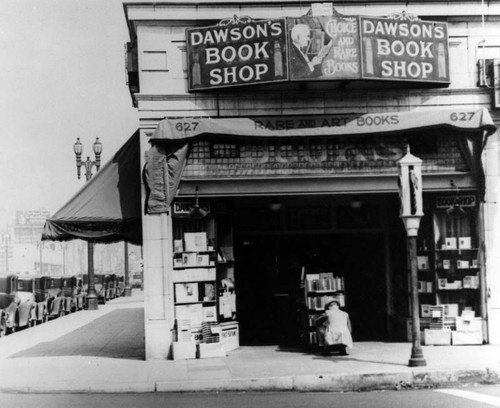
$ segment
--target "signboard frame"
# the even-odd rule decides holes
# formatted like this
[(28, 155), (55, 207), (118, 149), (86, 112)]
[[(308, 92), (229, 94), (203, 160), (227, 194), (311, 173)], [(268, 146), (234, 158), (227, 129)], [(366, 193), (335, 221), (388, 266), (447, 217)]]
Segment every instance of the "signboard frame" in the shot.
[[(266, 84), (279, 84), (302, 81), (387, 81), (399, 83), (418, 83), (442, 87), (450, 84), (448, 26), (446, 22), (421, 20), (416, 16), (404, 12), (386, 16), (341, 15), (334, 8), (332, 15), (313, 16), (311, 12), (304, 16), (256, 20), (246, 16), (223, 19), (216, 25), (204, 27), (191, 27), (186, 29), (188, 92)], [(299, 44), (298, 38), (307, 36), (307, 43)], [(365, 31), (365, 24), (372, 27), (372, 32)], [(299, 26), (306, 34), (298, 34)]]
[[(188, 92), (244, 86), (286, 82), (289, 80), (287, 51), (286, 18), (255, 20), (249, 17), (241, 17), (235, 16), (229, 19), (221, 20), (217, 25), (204, 27), (187, 28), (186, 33), (188, 84)], [(233, 43), (226, 42), (228, 38), (236, 39)], [(227, 84), (225, 80), (233, 78), (233, 82)], [(269, 77), (273, 78), (260, 80), (260, 77)], [(273, 70), (275, 74), (268, 74), (269, 70)], [(252, 42), (252, 35), (258, 41)], [(204, 44), (198, 43), (200, 37)], [(208, 74), (208, 78), (204, 78), (204, 73)], [(255, 65), (250, 64), (255, 58)]]
[[(361, 58), (361, 80), (372, 80), (398, 82), (405, 82), (435, 84), (450, 84), (448, 26), (446, 22), (427, 21), (402, 13), (387, 17), (359, 16), (360, 43), (359, 47)], [(405, 68), (411, 76), (410, 70), (414, 67), (425, 75), (430, 64), (432, 69), (436, 68), (433, 64), (437, 65), (438, 73), (438, 79), (432, 79), (428, 80), (404, 77), (378, 75), (374, 73), (370, 75), (367, 71), (373, 71), (378, 67), (373, 61), (375, 49), (368, 50), (368, 45), (372, 43), (372, 37), (365, 37), (363, 31), (364, 21), (377, 21), (382, 24), (374, 24), (373, 31), (386, 31), (385, 36), (376, 36), (376, 40), (383, 52), (392, 54), (395, 59), (393, 63), (402, 62), (406, 64)], [(416, 41), (411, 39), (406, 43), (401, 39), (405, 37), (411, 38), (418, 37), (419, 33), (425, 40), (425, 36), (433, 35), (435, 30), (440, 32), (442, 28), (442, 42), (435, 43), (420, 40)], [(438, 55), (436, 63), (436, 58), (430, 61), (425, 59), (425, 55), (433, 52)], [(413, 53), (416, 55), (408, 55), (406, 59), (400, 58), (399, 52)], [(399, 32), (406, 35), (393, 35), (389, 31)], [(367, 55), (372, 54), (372, 64)], [(412, 31), (414, 27), (425, 27), (416, 30)], [(419, 53), (421, 58), (419, 68), (418, 61)], [(382, 68), (394, 71), (393, 67)], [(388, 42), (392, 35), (393, 43)], [(442, 50), (438, 45), (443, 44)], [(383, 59), (382, 63), (389, 61)]]

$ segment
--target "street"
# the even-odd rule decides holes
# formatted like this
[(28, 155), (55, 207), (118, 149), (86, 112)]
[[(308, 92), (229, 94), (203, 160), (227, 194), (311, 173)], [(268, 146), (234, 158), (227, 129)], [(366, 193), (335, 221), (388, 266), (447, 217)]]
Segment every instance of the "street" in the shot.
[(349, 393), (252, 392), (194, 393), (154, 393), (132, 394), (0, 394), (0, 406), (5, 407), (27, 408), (62, 407), (70, 408), (91, 407), (95, 408), (106, 407), (135, 408), (140, 406), (145, 408), (163, 406), (181, 408), (213, 407), (224, 408), (234, 407), (247, 408), (253, 407), (294, 408), (305, 407), (324, 408), (356, 408), (360, 407), (381, 408), (393, 407), (418, 408), (446, 407), (463, 408), (500, 407), (500, 385), (476, 387), (432, 390), (413, 390)]

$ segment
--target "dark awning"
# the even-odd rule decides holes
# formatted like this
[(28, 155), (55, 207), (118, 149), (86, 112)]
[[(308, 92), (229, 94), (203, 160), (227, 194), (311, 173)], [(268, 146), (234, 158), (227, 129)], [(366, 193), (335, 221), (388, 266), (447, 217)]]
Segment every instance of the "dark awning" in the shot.
[(50, 240), (63, 241), (78, 239), (103, 243), (125, 241), (135, 244), (142, 244), (141, 202), (140, 198), (141, 194), (139, 132), (137, 130), (132, 136), (120, 149), (109, 162), (107, 162), (83, 188), (58, 211), (46, 221), (42, 234), (42, 240)]
[(153, 145), (149, 152), (144, 171), (146, 186), (148, 190), (147, 210), (149, 214), (167, 212), (176, 194), (184, 166), (189, 155), (191, 143), (199, 139), (208, 140), (224, 139), (233, 141), (255, 139), (275, 139), (288, 138), (386, 135), (416, 133), (427, 133), (435, 134), (439, 131), (455, 134), (458, 145), (468, 164), (482, 196), (484, 192), (484, 174), (481, 163), (481, 153), (487, 137), (495, 132), (496, 128), (487, 109), (469, 109), (442, 110), (438, 109), (403, 112), (385, 112), (365, 114), (254, 117), (240, 118), (200, 118), (196, 117), (166, 118), (159, 123), (151, 138)]

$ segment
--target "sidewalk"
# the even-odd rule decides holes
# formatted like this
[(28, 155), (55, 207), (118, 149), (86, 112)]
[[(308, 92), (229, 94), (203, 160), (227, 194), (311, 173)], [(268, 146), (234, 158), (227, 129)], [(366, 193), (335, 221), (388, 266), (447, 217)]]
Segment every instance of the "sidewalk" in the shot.
[(411, 343), (392, 343), (370, 342), (356, 343), (349, 356), (321, 356), (307, 353), (301, 350), (280, 350), (278, 346), (242, 347), (231, 352), (224, 358), (172, 361), (144, 361), (144, 329), (142, 292), (136, 290), (131, 298), (120, 298), (99, 306), (99, 310), (78, 312), (36, 327), (21, 331), (0, 339), (0, 392), (156, 392), (191, 391), (355, 391), (379, 389), (396, 389), (414, 387), (444, 387), (484, 383), (500, 383), (500, 345), (470, 346), (424, 346), (423, 350), (427, 367), (411, 368), (407, 366), (411, 350)]

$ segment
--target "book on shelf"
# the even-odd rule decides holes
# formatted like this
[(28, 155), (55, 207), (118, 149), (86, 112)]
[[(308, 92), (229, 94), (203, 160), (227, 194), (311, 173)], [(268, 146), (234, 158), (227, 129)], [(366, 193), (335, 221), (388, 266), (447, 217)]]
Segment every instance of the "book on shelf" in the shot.
[(183, 321), (189, 321), (191, 326), (192, 331), (196, 326), (201, 326), (203, 319), (203, 306), (199, 302), (195, 304), (185, 305), (176, 305), (175, 308), (176, 319)]
[(338, 301), (341, 307), (345, 307), (345, 298), (344, 294), (338, 293), (337, 294), (325, 296), (315, 296), (307, 298), (308, 308), (314, 310), (324, 310), (326, 304), (334, 300)]
[(180, 303), (199, 302), (199, 293), (198, 282), (192, 283), (175, 283), (175, 290), (176, 302)]
[(217, 313), (216, 306), (204, 306), (202, 310), (203, 314), (203, 322), (217, 322)]
[(418, 293), (432, 293), (433, 291), (433, 282), (427, 281), (418, 281)]
[(233, 247), (231, 246), (220, 246), (218, 250), (219, 261), (222, 262), (231, 262), (234, 260), (233, 251)]
[(332, 273), (321, 273), (319, 274), (310, 274), (306, 275), (306, 287), (309, 292), (334, 291), (344, 291), (344, 283), (342, 277), (337, 277)]
[(463, 279), (463, 283), (462, 287), (465, 289), (478, 289), (479, 287), (479, 276), (475, 275), (465, 275)]
[(421, 255), (417, 256), (417, 261), (418, 269), (421, 270), (429, 270), (429, 257), (425, 255)]
[(215, 299), (215, 284), (213, 283), (204, 283), (203, 288), (204, 286), (203, 300), (206, 301), (214, 301)]
[(180, 240), (174, 240), (174, 252), (178, 253), (183, 252), (184, 248), (182, 239), (178, 239)]
[(180, 342), (190, 342), (191, 340), (192, 335), (191, 330), (191, 324), (189, 319), (177, 319), (177, 341)]
[(219, 313), (222, 317), (226, 319), (230, 319), (236, 311), (236, 295), (232, 292), (224, 291), (219, 297)]

